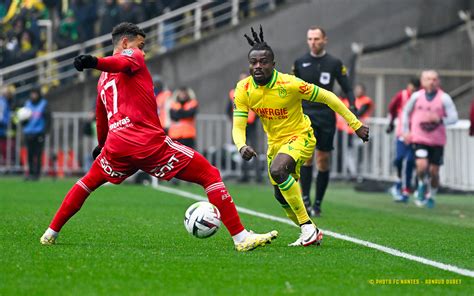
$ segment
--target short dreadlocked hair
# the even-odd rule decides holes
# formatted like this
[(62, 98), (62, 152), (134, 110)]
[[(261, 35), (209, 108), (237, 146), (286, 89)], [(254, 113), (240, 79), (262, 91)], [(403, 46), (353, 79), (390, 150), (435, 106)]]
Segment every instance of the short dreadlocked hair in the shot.
[(145, 38), (146, 36), (145, 32), (136, 25), (132, 23), (124, 22), (122, 22), (113, 28), (112, 33), (112, 42), (114, 46), (116, 46), (122, 37), (126, 37), (132, 40), (138, 35), (140, 35)]
[(254, 50), (265, 50), (269, 52), (271, 56), (272, 62), (274, 59), (274, 54), (272, 49), (264, 40), (264, 39), (262, 27), (260, 24), (260, 31), (258, 35), (251, 26), (251, 31), (253, 38), (254, 39), (250, 38), (247, 34), (244, 34), (244, 36), (247, 40), (250, 46), (252, 46), (252, 47), (249, 52), (248, 55), (250, 55), (250, 52)]

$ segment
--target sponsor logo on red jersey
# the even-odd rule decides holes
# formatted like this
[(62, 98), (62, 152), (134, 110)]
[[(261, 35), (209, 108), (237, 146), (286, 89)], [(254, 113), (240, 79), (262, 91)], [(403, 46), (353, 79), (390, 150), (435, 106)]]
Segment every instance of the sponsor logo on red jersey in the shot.
[(179, 162), (179, 158), (178, 160), (175, 156), (175, 154), (173, 154), (165, 165), (161, 166), (157, 166), (156, 168), (151, 171), (155, 176), (159, 178), (163, 178), (166, 174), (167, 173), (171, 171), (174, 167), (175, 163)]
[(128, 116), (115, 122), (109, 125), (109, 131), (114, 131), (115, 129), (120, 130), (121, 130), (133, 125), (131, 122), (131, 121)]
[(113, 170), (113, 169), (105, 157), (103, 157), (100, 159), (100, 163), (102, 168), (106, 174), (113, 178), (121, 178), (126, 177), (126, 174), (119, 172)]

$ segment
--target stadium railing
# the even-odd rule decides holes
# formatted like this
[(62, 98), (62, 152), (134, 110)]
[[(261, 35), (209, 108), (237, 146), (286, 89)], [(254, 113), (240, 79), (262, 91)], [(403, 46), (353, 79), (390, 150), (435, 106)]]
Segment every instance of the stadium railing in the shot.
[[(332, 159), (332, 176), (343, 179), (362, 178), (385, 181), (394, 181), (396, 172), (392, 164), (395, 152), (395, 140), (394, 135), (385, 133), (388, 122), (387, 118), (371, 118), (368, 122), (371, 129), (371, 137), (370, 142), (363, 144), (358, 139), (354, 139), (352, 147), (348, 147), (349, 139), (347, 133), (335, 139), (335, 149)], [(90, 123), (90, 115), (86, 112), (71, 113), (67, 112), (54, 112), (50, 133), (46, 136), (42, 170), (43, 174), (58, 177), (77, 175), (81, 174), (88, 170), (92, 162), (91, 152), (96, 143), (95, 137), (86, 135), (84, 127)], [(197, 149), (222, 172), (223, 177), (228, 178), (241, 176), (241, 158), (232, 142), (231, 133), (231, 123), (225, 115), (217, 115), (199, 114), (197, 118)], [(444, 155), (444, 164), (441, 168), (441, 182), (442, 186), (460, 190), (474, 191), (474, 144), (474, 137), (468, 137), (469, 121), (461, 120), (456, 124), (447, 128), (447, 143)], [(0, 172), (7, 173), (20, 173), (26, 170), (26, 151), (23, 141), (21, 128), (19, 124), (16, 129), (16, 137), (8, 137), (7, 163), (0, 163)], [(260, 160), (265, 162), (266, 140), (260, 128), (258, 151), (262, 156)], [(264, 177), (266, 173), (266, 164), (262, 167)], [(250, 170), (250, 175), (254, 174), (254, 170)]]
[[(267, 0), (249, 1), (247, 6), (243, 6), (240, 0), (225, 1), (221, 3), (208, 0), (201, 0), (144, 22), (138, 25), (147, 33), (147, 57), (161, 54), (181, 44), (200, 39), (215, 28), (229, 25), (234, 26), (238, 24), (242, 14), (274, 10), (276, 6), (275, 0)], [(17, 85), (17, 93), (26, 93), (38, 84), (43, 85), (57, 85), (70, 82), (77, 78), (81, 81), (85, 79), (84, 73), (78, 73), (72, 66), (71, 59), (80, 54), (90, 54), (98, 56), (102, 56), (112, 52), (111, 35), (107, 34), (90, 40), (83, 43), (77, 44), (46, 54), (42, 56), (0, 69), (0, 85)], [(245, 7), (245, 13), (241, 10)]]

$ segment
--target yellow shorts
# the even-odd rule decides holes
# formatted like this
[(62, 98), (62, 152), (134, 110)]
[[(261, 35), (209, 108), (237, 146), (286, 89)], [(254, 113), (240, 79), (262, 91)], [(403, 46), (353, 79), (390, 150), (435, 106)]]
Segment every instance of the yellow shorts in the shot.
[(300, 169), (301, 165), (305, 163), (312, 155), (316, 145), (316, 139), (312, 131), (304, 134), (295, 135), (281, 142), (269, 145), (267, 152), (267, 157), (268, 173), (270, 181), (274, 185), (278, 185), (272, 178), (270, 174), (270, 167), (274, 158), (275, 158), (277, 154), (282, 153), (289, 155), (295, 160), (296, 164), (295, 173), (290, 174), (297, 180), (298, 180), (300, 176)]

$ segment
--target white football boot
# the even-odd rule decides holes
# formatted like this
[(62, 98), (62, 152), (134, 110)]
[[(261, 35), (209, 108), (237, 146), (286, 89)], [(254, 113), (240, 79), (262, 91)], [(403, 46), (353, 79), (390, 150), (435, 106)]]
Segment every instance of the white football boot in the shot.
[(323, 232), (317, 228), (314, 224), (305, 224), (301, 226), (301, 233), (299, 238), (294, 242), (288, 245), (289, 246), (307, 246), (314, 245), (319, 246), (322, 242), (323, 236)]
[(271, 240), (277, 238), (278, 234), (279, 233), (275, 230), (272, 231), (264, 234), (258, 234), (251, 232), (249, 234), (242, 242), (236, 243), (235, 242), (235, 247), (237, 251), (243, 252), (252, 250), (258, 247), (263, 246), (268, 243), (271, 243)]
[(45, 232), (40, 239), (40, 243), (43, 245), (51, 245), (55, 244), (57, 238), (59, 233), (55, 231), (50, 228), (48, 228)]

